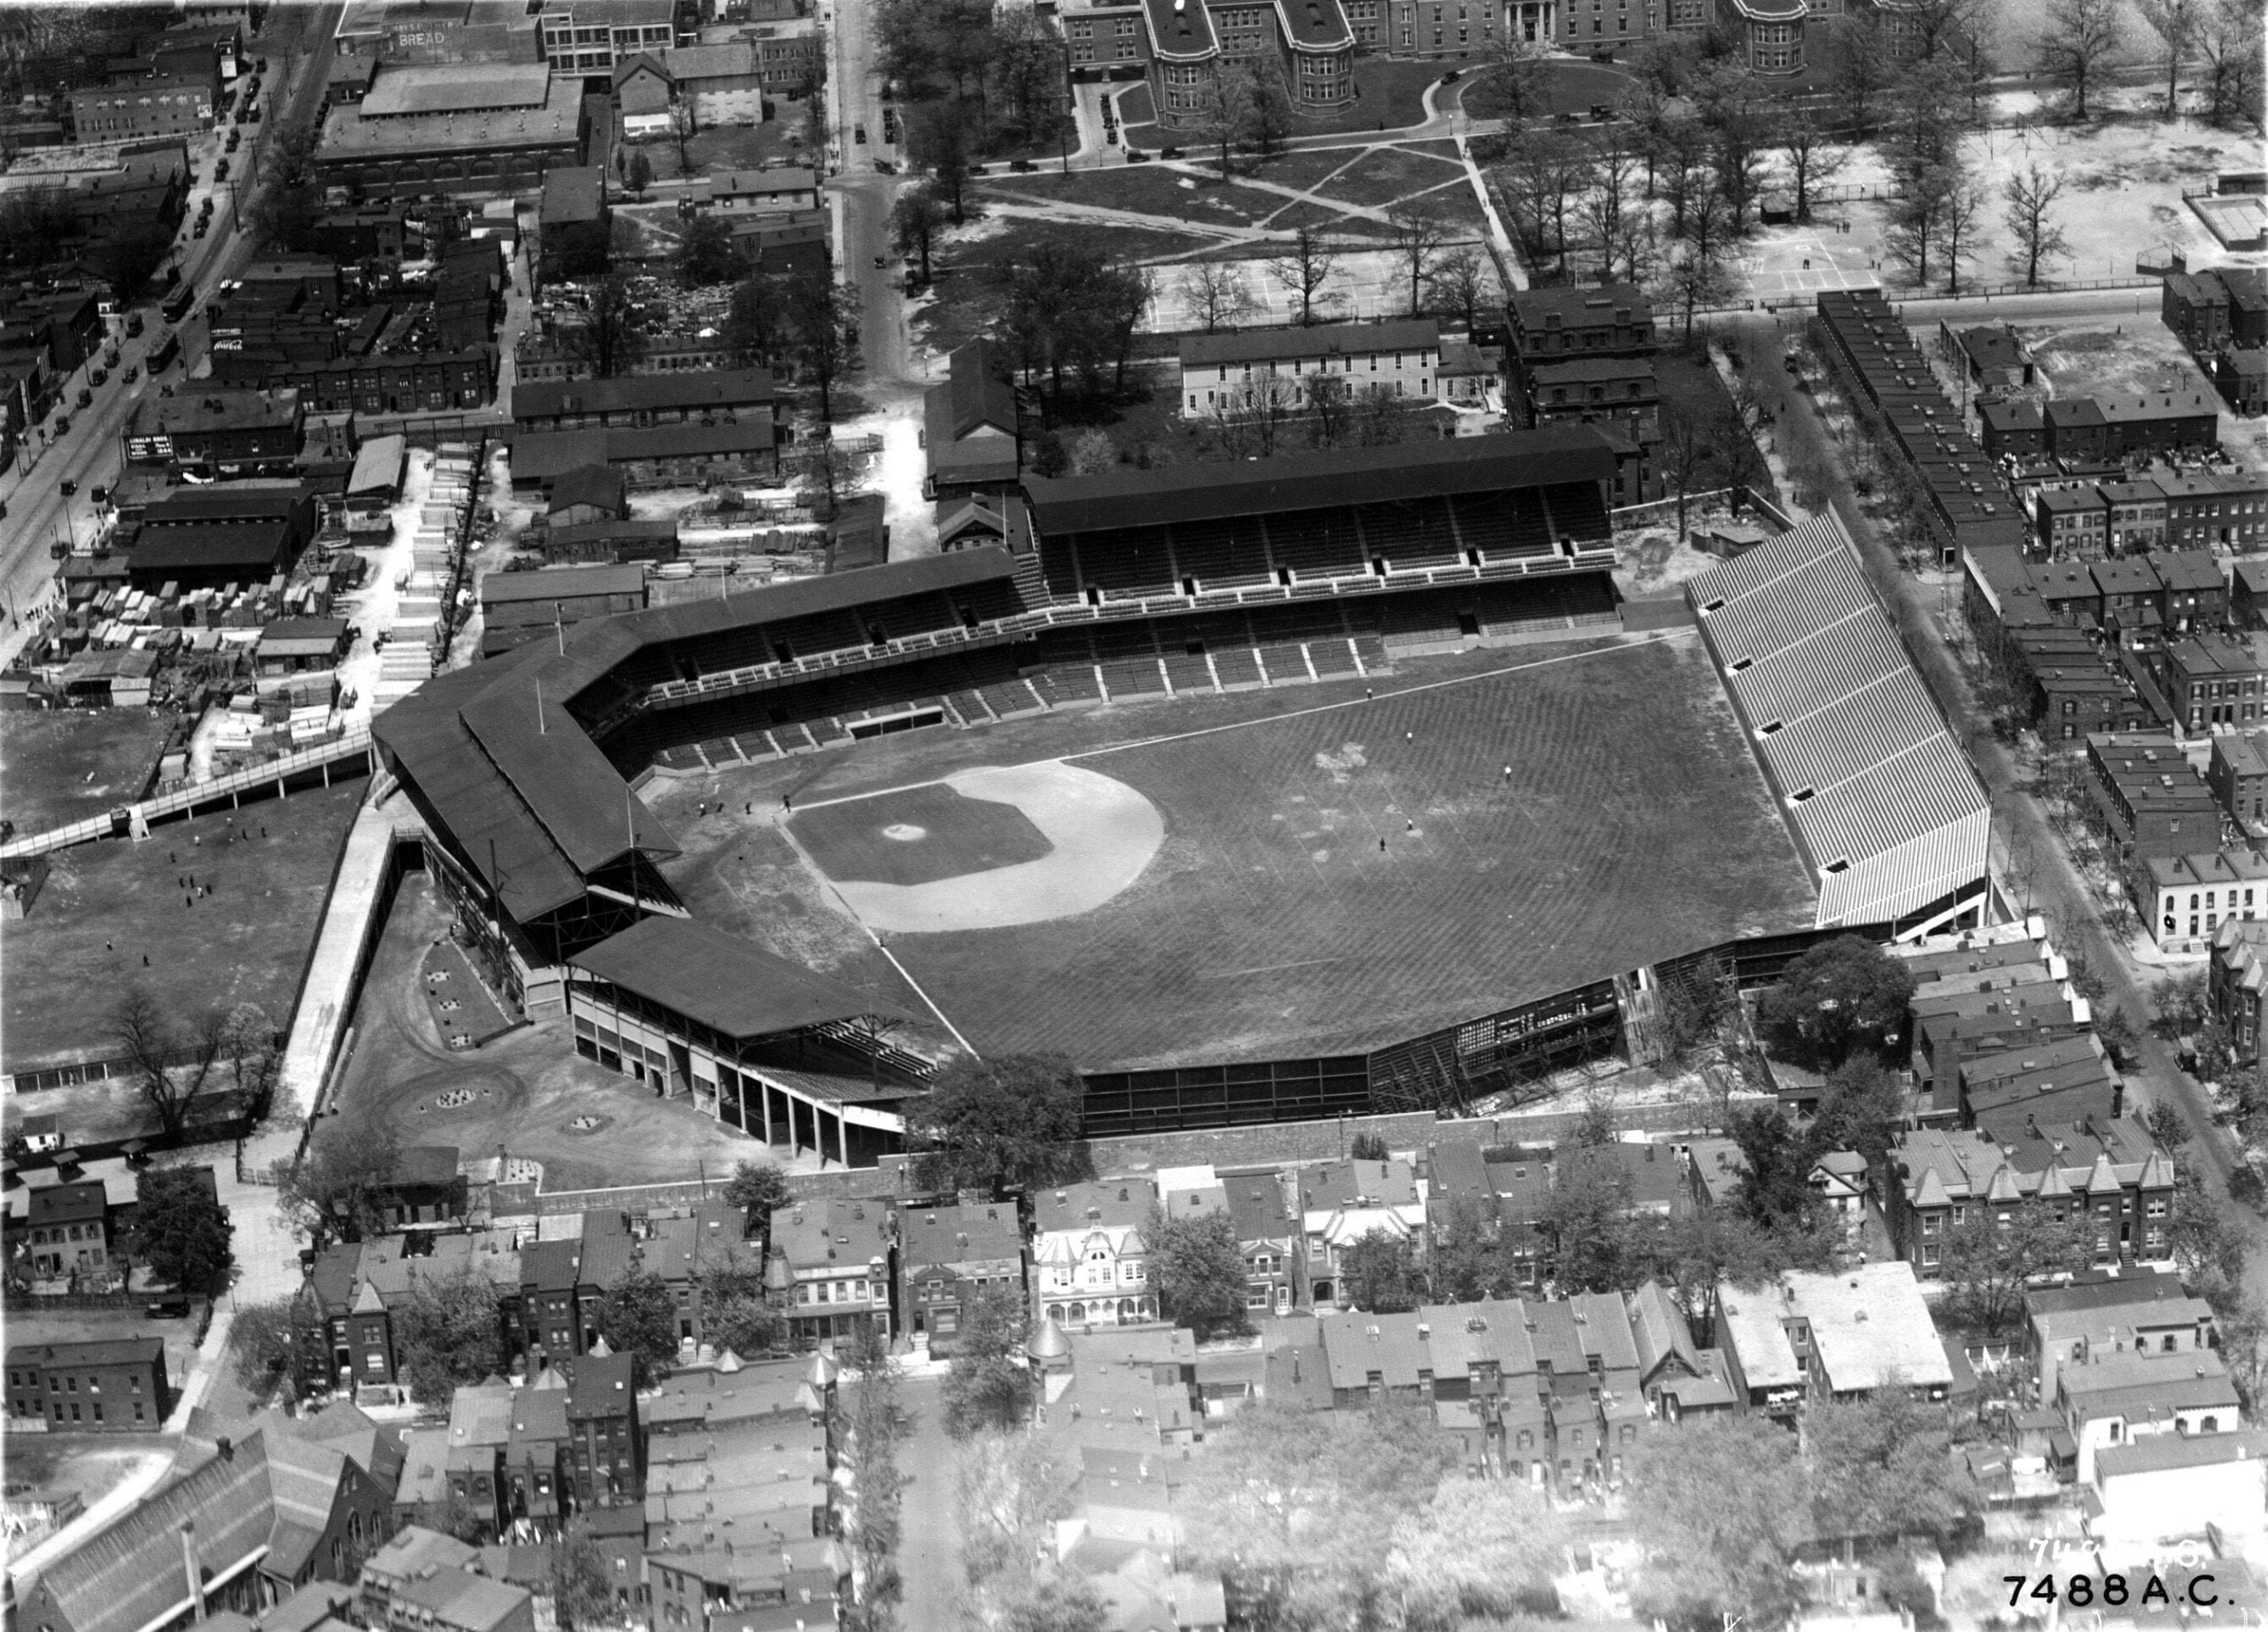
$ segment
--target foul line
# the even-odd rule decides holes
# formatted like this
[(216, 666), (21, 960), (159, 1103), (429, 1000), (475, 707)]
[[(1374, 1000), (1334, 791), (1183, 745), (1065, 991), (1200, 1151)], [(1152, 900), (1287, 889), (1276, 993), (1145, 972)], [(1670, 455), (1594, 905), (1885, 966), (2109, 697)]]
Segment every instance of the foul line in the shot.
[(1690, 630), (1647, 631), (1637, 642), (1615, 641), (1551, 657), (1386, 691), (1360, 699), (1348, 699), (1272, 715), (1093, 749), (1060, 756), (1053, 762), (1068, 764), (1080, 759), (1195, 739), (1231, 731), (1266, 726), (1341, 710), (1368, 706), (1376, 702), (1439, 690), (1626, 650), (1643, 645), (1684, 638), (1698, 632)]

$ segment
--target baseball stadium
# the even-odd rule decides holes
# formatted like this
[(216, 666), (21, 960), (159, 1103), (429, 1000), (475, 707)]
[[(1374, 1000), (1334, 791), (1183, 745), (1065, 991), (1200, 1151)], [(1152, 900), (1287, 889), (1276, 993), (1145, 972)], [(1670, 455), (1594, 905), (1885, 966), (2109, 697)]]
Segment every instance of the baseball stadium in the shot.
[(532, 1017), (566, 1017), (579, 1052), (767, 1140), (862, 1166), (897, 1145), (905, 1102), (952, 1053), (1063, 1053), (1084, 1073), (1091, 1135), (1468, 1103), (1621, 1045), (1668, 972), (1721, 952), (1744, 979), (1764, 978), (1826, 929), (1915, 934), (1981, 910), (1984, 803), (1830, 516), (1694, 579), (1689, 626), (1627, 632), (1610, 572), (1615, 444), (1588, 425), (1436, 443), (1066, 479), (1028, 478), (1006, 503), (1004, 542), (591, 621), (432, 681), (380, 718), (374, 735), (427, 828), (426, 860), (465, 934), (484, 942)]

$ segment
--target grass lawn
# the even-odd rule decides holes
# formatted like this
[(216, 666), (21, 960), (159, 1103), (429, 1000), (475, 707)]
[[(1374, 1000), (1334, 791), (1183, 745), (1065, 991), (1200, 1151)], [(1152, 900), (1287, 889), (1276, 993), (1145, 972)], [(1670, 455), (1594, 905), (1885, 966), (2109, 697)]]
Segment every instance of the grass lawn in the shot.
[(1254, 167), (1248, 173), (1251, 179), (1301, 190), (1309, 190), (1331, 174), (1359, 160), (1369, 150), (1359, 146), (1291, 152)]
[(1276, 196), (1221, 182), (1212, 175), (1195, 175), (1178, 168), (1154, 162), (1068, 174), (1001, 175), (988, 176), (977, 183), (980, 190), (1018, 201), (1073, 203), (1193, 222), (1214, 221), (1230, 225), (1252, 224), (1271, 213), (1281, 201)]
[[(1542, 97), (1545, 113), (1587, 113), (1594, 105), (1619, 105), (1637, 93), (1637, 81), (1623, 68), (1553, 58), (1543, 64)], [(1463, 108), (1472, 118), (1502, 118), (1504, 111), (1494, 90), (1492, 72), (1484, 68), (1470, 75), (1463, 86)]]
[(1324, 196), (1368, 206), (1385, 206), (1399, 199), (1464, 178), (1462, 164), (1443, 161), (1423, 152), (1409, 148), (1389, 147), (1374, 150), (1351, 168), (1342, 171), (1318, 189)]
[[(368, 785), (359, 779), (155, 829), (151, 839), (108, 841), (61, 851), (28, 918), (8, 927), (6, 990), (0, 999), (5, 1069), (12, 1073), (117, 1052), (109, 1037), (108, 998), (131, 983), (146, 984), (169, 1014), (184, 1022), (207, 1009), (256, 1002), (280, 1030), (291, 1018), (337, 861)], [(180, 880), (190, 875), (213, 893), (190, 899)]]
[(1366, 130), (1390, 131), (1421, 123), (1425, 117), (1422, 96), (1426, 86), (1437, 82), (1447, 70), (1442, 64), (1365, 54), (1355, 56), (1353, 73), (1356, 99), (1340, 110), (1323, 115), (1295, 112), (1290, 127), (1293, 136), (1345, 133)]
[[(1166, 844), (1138, 881), (1112, 902), (1079, 916), (998, 931), (892, 935), (890, 952), (981, 1053), (1061, 1048), (1091, 1069), (1358, 1052), (1742, 933), (1785, 930), (1811, 920), (1812, 890), (1705, 654), (1691, 641), (1605, 647), (1539, 667), (1545, 648), (1410, 662), (1392, 678), (1055, 713), (965, 734), (936, 730), (860, 745), (807, 765), (753, 767), (680, 792), (765, 806), (791, 776), (828, 797), (925, 781), (969, 764), (1010, 765), (1060, 757), (1133, 786), (1164, 814)], [(819, 880), (792, 859), (745, 843), (749, 823), (725, 817), (714, 842), (733, 862), (696, 861), (698, 837), (670, 874), (699, 917), (713, 921), (719, 884), (741, 899), (842, 921)]]
[(19, 834), (42, 832), (104, 812), (140, 797), (169, 724), (168, 718), (137, 707), (56, 711), (12, 711), (0, 714), (0, 813), (13, 822)]
[[(1737, 412), (1720, 377), (1706, 361), (1666, 349), (1657, 354), (1655, 361), (1658, 385), (1664, 408), (1679, 408), (1697, 422), (1705, 424), (1737, 420)], [(1695, 491), (1725, 486), (1731, 478), (1720, 460), (1713, 455), (1692, 481)], [(1771, 486), (1767, 476), (1764, 486)]]

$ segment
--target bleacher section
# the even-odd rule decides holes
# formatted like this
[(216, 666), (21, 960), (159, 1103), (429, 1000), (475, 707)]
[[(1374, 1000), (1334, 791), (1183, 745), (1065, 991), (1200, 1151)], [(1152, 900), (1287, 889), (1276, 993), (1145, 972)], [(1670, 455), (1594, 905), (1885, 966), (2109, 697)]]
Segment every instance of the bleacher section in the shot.
[(1974, 895), (1984, 880), (1991, 813), (1974, 773), (1952, 740), (1866, 579), (1839, 521), (1830, 512), (1687, 583), (1687, 594), (1700, 628), (1798, 846), (1820, 885), (1820, 927), (1943, 913), (1947, 904)]

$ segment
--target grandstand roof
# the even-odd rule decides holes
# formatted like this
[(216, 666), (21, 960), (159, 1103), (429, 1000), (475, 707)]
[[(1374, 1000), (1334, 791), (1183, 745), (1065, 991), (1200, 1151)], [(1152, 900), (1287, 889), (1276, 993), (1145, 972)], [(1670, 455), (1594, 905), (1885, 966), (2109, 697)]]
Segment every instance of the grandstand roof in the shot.
[(1060, 534), (1596, 480), (1611, 480), (1615, 470), (1612, 446), (1594, 426), (1560, 424), (1501, 435), (1283, 456), (1231, 464), (1193, 465), (1052, 479), (1027, 476), (1024, 485), (1036, 532)]
[(831, 1022), (873, 1015), (910, 1022), (913, 1017), (889, 1001), (819, 974), (722, 932), (685, 919), (656, 914), (571, 957), (571, 964), (737, 1039), (773, 1036)]
[[(1839, 521), (1830, 512), (1688, 583), (1689, 600), (1809, 861), (1822, 879), (1822, 920), (1832, 921), (1824, 881), (1986, 814), (1985, 800), (1973, 772), (1955, 747), (1867, 580)], [(1982, 851), (1948, 839), (1953, 847), (1936, 858), (1944, 868), (1871, 903), (1891, 915), (1936, 899), (1982, 866)], [(1909, 856), (1900, 871), (1918, 877), (1924, 869)]]
[(675, 855), (675, 841), (638, 798), (566, 705), (649, 646), (1010, 576), (1007, 553), (988, 547), (585, 621), (567, 629), (561, 649), (547, 640), (438, 677), (380, 716), (372, 730), (451, 843), (499, 892), (513, 917), (526, 923), (580, 897), (587, 875), (628, 854)]

